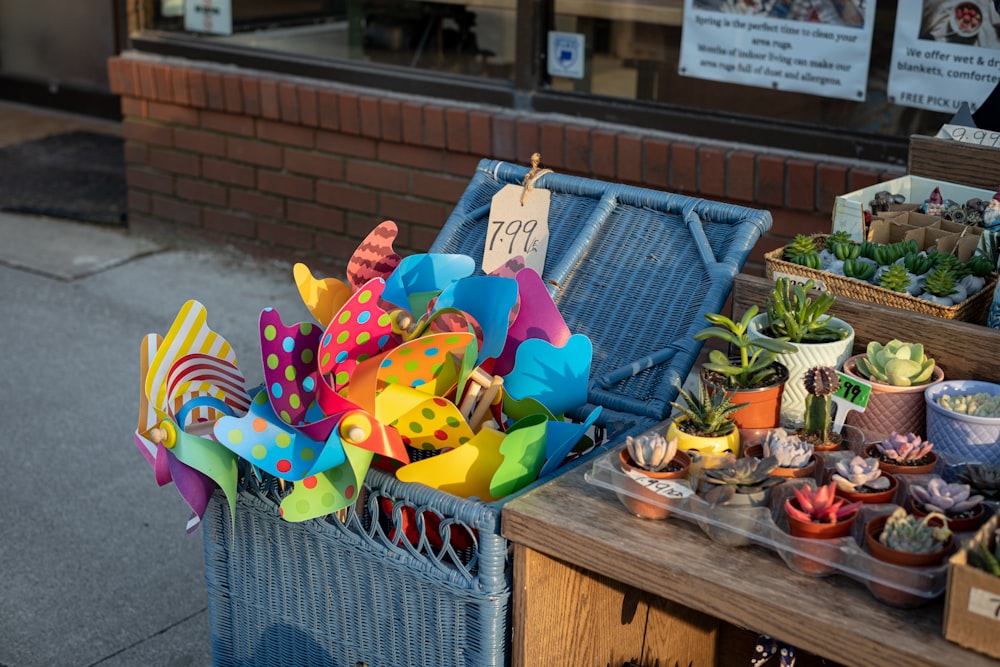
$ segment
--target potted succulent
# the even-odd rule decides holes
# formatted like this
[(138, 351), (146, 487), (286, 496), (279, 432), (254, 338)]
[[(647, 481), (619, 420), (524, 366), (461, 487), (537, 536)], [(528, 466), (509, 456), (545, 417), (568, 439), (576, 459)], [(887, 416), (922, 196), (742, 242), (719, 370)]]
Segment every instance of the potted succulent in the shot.
[(709, 512), (701, 523), (703, 529), (712, 539), (730, 546), (742, 546), (751, 542), (750, 534), (754, 533), (760, 518), (743, 510), (767, 506), (769, 489), (783, 482), (783, 478), (770, 475), (778, 461), (772, 457), (762, 459), (741, 457), (724, 466), (703, 469), (699, 483), (699, 495), (708, 504)]
[[(954, 538), (948, 526), (947, 518), (942, 513), (932, 512), (918, 519), (901, 507), (897, 507), (891, 514), (878, 516), (870, 520), (865, 527), (865, 539), (869, 552), (874, 559), (894, 566), (913, 567), (934, 567), (942, 564), (954, 546)], [(913, 606), (926, 602), (927, 598), (905, 591), (900, 587), (882, 583), (904, 580), (906, 575), (898, 569), (872, 568), (873, 573), (878, 574), (879, 581), (871, 580), (868, 585), (871, 592), (881, 601), (897, 606)]]
[(974, 462), (1000, 465), (1000, 385), (988, 382), (968, 380), (953, 380), (941, 382), (925, 389), (924, 398), (926, 409), (928, 438), (935, 443), (936, 450), (951, 464)]
[(711, 391), (703, 381), (699, 380), (697, 398), (678, 384), (678, 394), (684, 403), (672, 402), (671, 406), (681, 414), (671, 422), (666, 434), (667, 439), (677, 439), (679, 449), (685, 451), (694, 451), (706, 454), (720, 454), (728, 452), (738, 456), (740, 449), (740, 433), (735, 424), (734, 413), (746, 404), (733, 404), (733, 393), (729, 391)]
[(783, 339), (750, 339), (748, 331), (750, 322), (759, 312), (758, 306), (750, 306), (738, 322), (720, 314), (712, 313), (704, 315), (711, 325), (693, 335), (695, 340), (715, 339), (727, 344), (734, 356), (728, 356), (720, 350), (711, 350), (701, 370), (701, 379), (715, 390), (727, 390), (736, 393), (732, 401), (747, 404), (735, 413), (737, 427), (741, 429), (764, 429), (779, 426), (782, 393), (788, 377), (788, 368), (775, 360), (779, 354), (792, 354), (796, 348)]
[(864, 449), (866, 456), (879, 459), (880, 469), (895, 475), (899, 474), (920, 475), (932, 473), (938, 461), (938, 457), (933, 450), (934, 446), (931, 441), (925, 440), (915, 433), (904, 434), (893, 431), (889, 435), (878, 442), (867, 445)]
[(962, 483), (969, 484), (973, 492), (983, 496), (985, 501), (995, 501), (1000, 500), (1000, 464), (966, 463), (963, 469), (958, 473), (957, 480)]
[[(764, 457), (774, 457), (777, 461), (777, 466), (771, 471), (772, 475), (782, 477), (801, 478), (813, 476), (817, 465), (817, 461), (812, 443), (808, 442), (797, 435), (782, 428), (778, 428), (769, 431), (759, 447), (760, 454)], [(747, 447), (747, 454), (751, 456), (751, 450)]]
[[(793, 496), (786, 500), (784, 506), (790, 535), (797, 538), (807, 538), (811, 540), (834, 540), (848, 536), (862, 503), (849, 501), (836, 495), (836, 485), (834, 481), (817, 487), (806, 483), (793, 487)], [(835, 571), (835, 567), (822, 563), (823, 560), (829, 561), (836, 555), (827, 548), (808, 544), (803, 549), (814, 557), (793, 558), (794, 565), (801, 571), (811, 574), (826, 574)]]
[(872, 340), (867, 346), (865, 353), (853, 356), (844, 363), (843, 371), (846, 375), (863, 380), (871, 384), (871, 391), (867, 407), (863, 412), (851, 411), (846, 416), (845, 423), (858, 427), (867, 432), (883, 434), (892, 432), (911, 433), (926, 437), (926, 411), (923, 401), (923, 393), (927, 386), (941, 381), (944, 376), (943, 370), (935, 364), (934, 359), (927, 357), (922, 345), (894, 339), (884, 344)]
[(675, 485), (662, 485), (657, 483), (666, 480), (686, 480), (691, 464), (691, 459), (687, 453), (678, 449), (676, 438), (668, 439), (658, 433), (650, 432), (634, 436), (627, 436), (624, 447), (619, 451), (619, 464), (626, 477), (626, 493), (620, 493), (619, 498), (629, 511), (642, 518), (663, 519), (669, 516), (669, 510), (664, 506), (669, 496), (659, 491), (679, 492)]
[(858, 501), (869, 504), (886, 503), (891, 503), (899, 483), (895, 477), (888, 473), (884, 473), (880, 468), (878, 459), (855, 456), (850, 459), (837, 462), (831, 478), (837, 485), (837, 494), (851, 501)]
[(806, 370), (819, 366), (839, 368), (851, 354), (854, 340), (854, 330), (851, 325), (827, 312), (837, 299), (834, 295), (824, 292), (814, 298), (809, 294), (816, 284), (810, 279), (804, 284), (794, 283), (785, 278), (779, 278), (767, 300), (766, 311), (751, 319), (749, 326), (750, 340), (787, 338), (797, 351), (779, 354), (776, 360), (788, 368), (789, 378), (782, 398), (781, 419), (783, 423), (798, 424), (802, 421), (805, 408), (805, 393), (801, 380)]
[(966, 532), (976, 530), (985, 518), (985, 508), (982, 495), (972, 494), (971, 486), (960, 482), (949, 483), (939, 476), (935, 475), (925, 484), (912, 483), (909, 488), (910, 500), (910, 510), (917, 518), (933, 512), (945, 515), (948, 519), (949, 528), (954, 532)]

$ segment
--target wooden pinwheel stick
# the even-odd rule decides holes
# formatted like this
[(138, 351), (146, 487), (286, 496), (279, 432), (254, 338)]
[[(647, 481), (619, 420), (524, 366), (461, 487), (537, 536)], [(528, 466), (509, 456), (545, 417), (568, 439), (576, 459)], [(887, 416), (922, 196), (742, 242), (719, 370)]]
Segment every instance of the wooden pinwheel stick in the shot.
[(502, 388), (504, 379), (500, 376), (493, 376), (492, 380), (479, 399), (475, 409), (468, 421), (470, 427), (475, 431), (479, 429), (486, 418), (491, 405)]

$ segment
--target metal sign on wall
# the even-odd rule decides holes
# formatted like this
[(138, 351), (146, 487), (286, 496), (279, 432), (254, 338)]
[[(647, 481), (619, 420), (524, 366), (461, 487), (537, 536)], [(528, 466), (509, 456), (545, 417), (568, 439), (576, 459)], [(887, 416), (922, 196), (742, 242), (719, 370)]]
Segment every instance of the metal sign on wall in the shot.
[(231, 0), (185, 0), (184, 25), (186, 31), (223, 35), (232, 35), (232, 7)]

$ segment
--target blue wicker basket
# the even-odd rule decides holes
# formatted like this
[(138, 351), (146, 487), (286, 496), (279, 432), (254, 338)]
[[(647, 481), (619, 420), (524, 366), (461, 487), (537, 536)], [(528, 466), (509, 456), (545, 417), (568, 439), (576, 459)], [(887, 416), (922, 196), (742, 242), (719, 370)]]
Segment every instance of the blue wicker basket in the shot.
[[(219, 666), (332, 665), (347, 667), (502, 666), (509, 663), (511, 574), (507, 542), (499, 533), (503, 500), (491, 503), (458, 497), (417, 484), (401, 483), (391, 475), (372, 468), (356, 505), (338, 515), (300, 523), (284, 522), (277, 511), (283, 493), (276, 480), (242, 471), (234, 528), (225, 502), (216, 494), (203, 523), (213, 660)], [(576, 459), (579, 463), (668, 417), (678, 384), (688, 375), (701, 346), (691, 335), (705, 324), (704, 313), (720, 311), (754, 243), (772, 224), (768, 212), (645, 189), (550, 173), (534, 184), (550, 191), (549, 242), (543, 276), (571, 332), (589, 335), (594, 348), (588, 403), (581, 415), (601, 405), (602, 445)], [(491, 198), (505, 185), (522, 183), (528, 169), (484, 159), (430, 251), (468, 254), (481, 263)]]

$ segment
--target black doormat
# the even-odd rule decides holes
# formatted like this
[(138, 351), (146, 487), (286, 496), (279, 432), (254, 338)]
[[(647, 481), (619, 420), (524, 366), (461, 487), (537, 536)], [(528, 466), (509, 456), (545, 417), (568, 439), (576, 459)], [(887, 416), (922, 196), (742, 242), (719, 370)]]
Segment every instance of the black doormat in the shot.
[(126, 221), (126, 194), (123, 140), (114, 136), (80, 130), (49, 136), (0, 148), (0, 210), (69, 219), (108, 225), (123, 226)]

